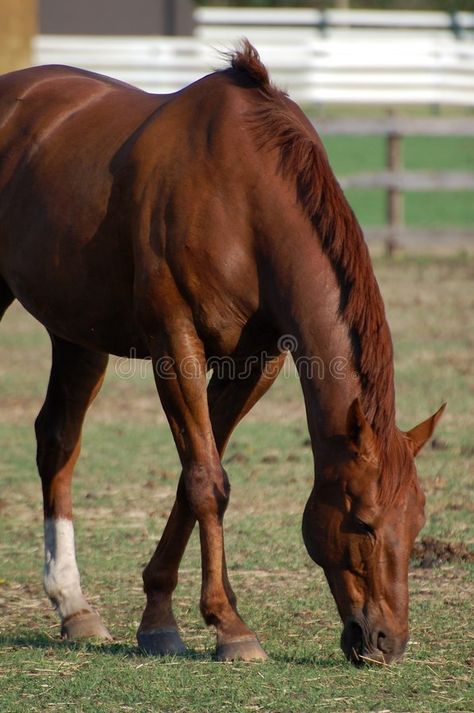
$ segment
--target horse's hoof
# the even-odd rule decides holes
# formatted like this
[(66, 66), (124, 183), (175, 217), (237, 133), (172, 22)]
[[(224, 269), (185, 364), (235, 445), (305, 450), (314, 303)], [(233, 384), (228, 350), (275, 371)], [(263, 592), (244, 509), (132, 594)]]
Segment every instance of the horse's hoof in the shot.
[(256, 638), (248, 638), (234, 639), (218, 645), (216, 651), (216, 659), (219, 661), (234, 661), (238, 660), (247, 661), (262, 661), (267, 660), (268, 656)]
[(88, 611), (84, 611), (70, 616), (65, 619), (62, 624), (61, 633), (62, 638), (69, 640), (74, 640), (88, 638), (97, 638), (105, 640), (112, 641), (112, 636), (102, 622), (100, 617), (96, 612)]
[(138, 647), (144, 652), (150, 655), (158, 656), (175, 655), (183, 655), (186, 651), (186, 647), (179, 634), (176, 628), (160, 628), (145, 632), (137, 632)]

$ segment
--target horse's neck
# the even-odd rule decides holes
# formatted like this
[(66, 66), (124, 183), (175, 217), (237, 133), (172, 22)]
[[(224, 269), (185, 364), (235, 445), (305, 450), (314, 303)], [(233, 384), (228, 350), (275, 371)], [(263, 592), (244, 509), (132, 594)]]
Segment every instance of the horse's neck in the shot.
[(326, 313), (321, 308), (316, 315), (314, 325), (308, 324), (304, 319), (297, 328), (299, 346), (294, 356), (304, 396), (309, 430), (312, 441), (315, 445), (322, 439), (345, 433), (349, 407), (355, 398), (360, 395), (361, 387), (354, 363), (347, 326), (337, 319), (333, 319), (331, 309)]
[[(350, 405), (356, 397), (363, 395), (367, 384), (362, 385), (354, 358), (350, 326), (347, 319), (341, 315), (342, 286), (328, 257), (323, 251), (317, 236), (312, 231), (309, 236), (298, 235), (298, 244), (287, 250), (285, 263), (276, 264), (276, 279), (282, 294), (280, 330), (294, 338), (293, 356), (299, 371), (303, 390), (310, 433), (314, 445), (325, 438), (346, 433), (348, 412)], [(387, 379), (393, 387), (391, 371)], [(391, 370), (391, 363), (386, 368)]]

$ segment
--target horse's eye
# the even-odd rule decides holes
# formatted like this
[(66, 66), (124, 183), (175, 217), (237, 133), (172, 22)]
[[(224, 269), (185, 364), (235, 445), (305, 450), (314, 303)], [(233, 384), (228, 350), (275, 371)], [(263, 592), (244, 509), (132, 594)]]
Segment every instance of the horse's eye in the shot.
[(373, 527), (367, 523), (357, 518), (355, 520), (356, 527), (358, 531), (359, 532), (363, 534), (369, 535), (374, 538), (375, 534)]

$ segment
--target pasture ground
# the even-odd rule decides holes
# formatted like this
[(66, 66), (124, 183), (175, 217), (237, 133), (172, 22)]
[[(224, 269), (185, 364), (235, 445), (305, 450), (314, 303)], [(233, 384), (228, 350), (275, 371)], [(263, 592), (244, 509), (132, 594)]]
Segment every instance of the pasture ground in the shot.
[[(399, 665), (358, 670), (346, 663), (339, 649), (340, 623), (323, 574), (307, 557), (300, 534), (301, 513), (311, 486), (312, 462), (299, 386), (291, 372), (284, 375), (236, 432), (224, 459), (234, 487), (226, 522), (227, 551), (231, 577), (243, 616), (258, 633), (271, 659), (265, 664), (220, 664), (211, 660), (215, 636), (203, 626), (198, 609), (200, 578), (198, 544), (196, 532), (184, 559), (176, 600), (177, 615), (190, 652), (186, 658), (157, 660), (139, 655), (134, 639), (142, 608), (141, 572), (165, 523), (177, 482), (178, 460), (153, 387), (149, 364), (112, 360), (104, 389), (90, 412), (74, 485), (78, 555), (84, 587), (116, 638), (107, 645), (61, 643), (57, 621), (42, 591), (42, 523), (39, 480), (35, 472), (32, 422), (44, 396), (49, 368), (49, 342), (44, 332), (15, 304), (0, 326), (0, 708), (1, 712), (61, 710), (193, 712), (218, 711), (309, 712), (437, 712), (474, 710), (472, 668), (474, 663), (472, 562), (466, 561), (463, 547), (421, 544), (410, 571), (411, 638), (404, 661)], [(434, 441), (419, 458), (419, 471), (427, 496), (427, 526), (422, 534), (452, 545), (472, 546), (474, 532), (472, 492), (474, 469), (474, 328), (474, 257), (465, 254), (442, 258), (397, 255), (392, 261), (376, 257), (375, 264), (395, 342), (399, 425), (406, 429), (433, 413), (445, 399), (449, 404)]]

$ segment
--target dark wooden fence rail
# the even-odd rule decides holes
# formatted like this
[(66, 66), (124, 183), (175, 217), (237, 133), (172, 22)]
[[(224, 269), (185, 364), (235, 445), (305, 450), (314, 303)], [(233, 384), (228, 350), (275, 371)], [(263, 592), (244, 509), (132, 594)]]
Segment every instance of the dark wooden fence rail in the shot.
[(399, 245), (409, 246), (415, 243), (426, 243), (430, 244), (449, 243), (453, 245), (474, 246), (474, 227), (466, 229), (452, 228), (415, 229), (404, 224), (404, 191), (472, 190), (474, 199), (474, 171), (409, 171), (404, 169), (403, 138), (409, 136), (465, 136), (474, 138), (474, 118), (405, 118), (393, 116), (378, 119), (320, 119), (314, 124), (321, 136), (383, 136), (386, 140), (386, 170), (367, 172), (341, 177), (340, 182), (343, 188), (364, 188), (369, 189), (382, 188), (386, 190), (386, 226), (365, 230), (368, 240), (384, 240), (389, 254)]

